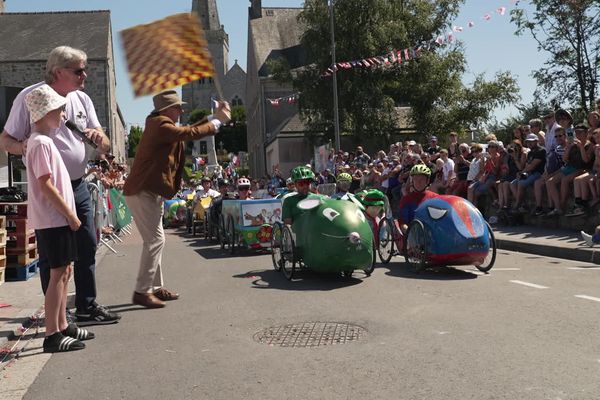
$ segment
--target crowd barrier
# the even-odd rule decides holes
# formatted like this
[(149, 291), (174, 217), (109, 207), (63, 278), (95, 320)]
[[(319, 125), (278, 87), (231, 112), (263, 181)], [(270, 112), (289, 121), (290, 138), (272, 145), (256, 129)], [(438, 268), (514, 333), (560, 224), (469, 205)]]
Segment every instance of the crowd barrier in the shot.
[(92, 205), (94, 212), (94, 217), (98, 247), (104, 246), (117, 255), (116, 245), (122, 242), (121, 235), (127, 235), (131, 234), (132, 217), (130, 211), (127, 206), (122, 191), (113, 188), (107, 190), (101, 182), (93, 178), (87, 181), (91, 197)]

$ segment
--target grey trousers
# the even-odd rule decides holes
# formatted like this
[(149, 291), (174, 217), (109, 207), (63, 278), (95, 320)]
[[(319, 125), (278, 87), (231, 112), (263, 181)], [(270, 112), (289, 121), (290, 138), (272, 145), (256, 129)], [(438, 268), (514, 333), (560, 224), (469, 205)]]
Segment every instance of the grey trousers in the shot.
[(162, 222), (163, 210), (163, 198), (159, 195), (147, 191), (143, 191), (139, 193), (131, 196), (126, 196), (126, 202), (134, 219), (136, 227), (140, 233), (143, 243), (139, 268), (135, 291), (139, 293), (149, 293), (163, 286), (163, 280), (161, 264), (162, 262), (162, 253), (165, 243), (165, 239)]

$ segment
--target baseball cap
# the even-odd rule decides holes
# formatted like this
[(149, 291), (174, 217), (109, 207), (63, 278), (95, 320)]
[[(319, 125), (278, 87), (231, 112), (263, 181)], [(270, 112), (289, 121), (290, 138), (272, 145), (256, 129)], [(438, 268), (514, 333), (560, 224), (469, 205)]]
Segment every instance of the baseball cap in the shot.
[(50, 112), (64, 106), (67, 102), (66, 98), (60, 95), (47, 84), (44, 84), (34, 89), (25, 96), (26, 107), (30, 114), (30, 123), (34, 123), (40, 120)]
[(435, 141), (433, 140), (437, 141), (438, 140), (436, 136), (432, 136), (430, 139), (430, 141)]
[(525, 140), (526, 141), (538, 141), (539, 139), (537, 135), (532, 133), (530, 134), (528, 134)]
[(411, 139), (408, 143), (409, 146), (413, 145), (412, 146), (416, 145), (416, 141), (412, 140)]

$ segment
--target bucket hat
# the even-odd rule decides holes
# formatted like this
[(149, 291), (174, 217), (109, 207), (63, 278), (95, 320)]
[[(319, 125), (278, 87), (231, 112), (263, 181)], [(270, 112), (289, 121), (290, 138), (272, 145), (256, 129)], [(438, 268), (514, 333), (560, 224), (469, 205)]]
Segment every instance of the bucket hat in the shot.
[(30, 114), (30, 123), (34, 123), (40, 120), (50, 112), (66, 105), (66, 98), (60, 95), (47, 84), (44, 84), (34, 89), (25, 96), (25, 100), (27, 108)]

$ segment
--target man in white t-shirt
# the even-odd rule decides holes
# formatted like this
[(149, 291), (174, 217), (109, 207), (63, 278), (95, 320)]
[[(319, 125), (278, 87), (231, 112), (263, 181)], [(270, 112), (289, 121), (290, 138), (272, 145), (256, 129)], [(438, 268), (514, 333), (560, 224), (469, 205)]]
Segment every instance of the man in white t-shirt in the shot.
[[(110, 151), (110, 141), (103, 132), (99, 122), (92, 102), (88, 95), (81, 91), (84, 87), (86, 77), (87, 55), (82, 51), (66, 46), (60, 46), (50, 52), (46, 66), (45, 81), (25, 88), (17, 96), (14, 101), (3, 131), (0, 136), (0, 149), (16, 155), (26, 154), (27, 140), (31, 134), (30, 116), (25, 103), (25, 95), (46, 83), (60, 95), (66, 97), (66, 118), (71, 121), (95, 143), (102, 154)], [(53, 141), (61, 156), (69, 174), (75, 198), (77, 214), (82, 223), (81, 227), (77, 232), (77, 246), (78, 260), (74, 264), (74, 276), (76, 292), (75, 300), (77, 320), (80, 323), (89, 323), (102, 324), (118, 322), (120, 315), (110, 312), (107, 308), (96, 303), (95, 256), (97, 244), (93, 208), (87, 182), (83, 179), (88, 161), (86, 155), (85, 143), (77, 134), (67, 128), (63, 122), (52, 137)], [(50, 276), (46, 254), (40, 251), (39, 258), (40, 275), (43, 292), (47, 289)]]

